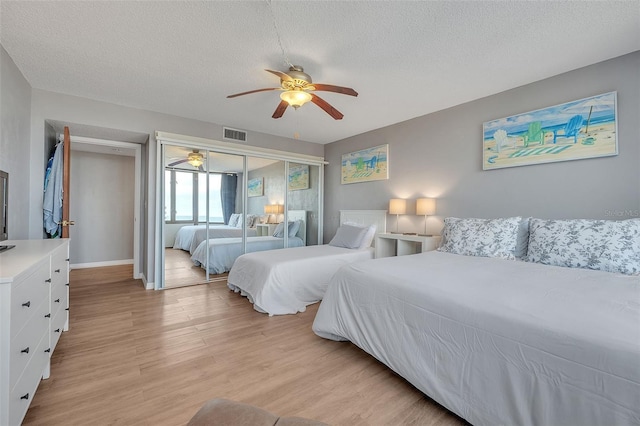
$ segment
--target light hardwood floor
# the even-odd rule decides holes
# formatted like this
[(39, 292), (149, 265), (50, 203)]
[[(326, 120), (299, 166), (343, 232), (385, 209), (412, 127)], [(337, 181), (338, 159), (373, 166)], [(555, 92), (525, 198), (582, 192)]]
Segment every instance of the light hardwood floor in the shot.
[[(186, 251), (169, 248), (165, 248), (165, 288), (172, 288), (190, 285), (202, 284), (207, 282), (204, 269), (195, 265), (191, 259), (191, 255)], [(228, 273), (222, 274), (210, 274), (209, 280), (212, 281), (226, 280)]]
[(280, 415), (293, 415), (314, 418), (334, 425), (458, 425), (466, 423), (432, 401), (382, 364), (350, 343), (329, 341), (316, 336), (310, 329), (319, 304), (311, 305), (305, 313), (271, 317), (254, 311), (247, 299), (228, 290), (224, 282), (159, 291), (144, 290), (141, 282), (128, 278), (132, 275), (131, 266), (71, 270), (70, 295), (70, 330), (63, 334), (52, 358), (51, 379), (42, 381), (24, 421), (24, 425), (183, 425), (207, 399), (222, 397), (256, 405)]

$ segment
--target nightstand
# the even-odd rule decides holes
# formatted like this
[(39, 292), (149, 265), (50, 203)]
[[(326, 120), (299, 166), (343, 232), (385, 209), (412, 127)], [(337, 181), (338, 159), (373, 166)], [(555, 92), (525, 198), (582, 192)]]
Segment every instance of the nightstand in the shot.
[(410, 235), (384, 233), (376, 235), (375, 244), (375, 258), (414, 254), (434, 250), (438, 247), (441, 237), (439, 236), (430, 236)]
[(270, 223), (266, 224), (257, 224), (256, 226), (256, 230), (257, 236), (272, 236), (278, 224)]

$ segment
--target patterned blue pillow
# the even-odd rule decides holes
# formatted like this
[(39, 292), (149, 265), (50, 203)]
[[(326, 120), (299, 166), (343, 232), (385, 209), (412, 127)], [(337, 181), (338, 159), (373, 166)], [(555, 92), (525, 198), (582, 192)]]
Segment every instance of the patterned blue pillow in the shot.
[(437, 251), (471, 256), (492, 257), (512, 260), (516, 258), (516, 251), (520, 226), (523, 218), (517, 217), (496, 219), (458, 218), (449, 217), (444, 219), (443, 242)]
[(530, 230), (527, 260), (531, 262), (567, 267), (592, 269), (631, 275), (640, 273), (640, 219), (631, 219), (622, 221), (577, 219), (569, 220), (547, 220), (531, 218), (530, 223)]

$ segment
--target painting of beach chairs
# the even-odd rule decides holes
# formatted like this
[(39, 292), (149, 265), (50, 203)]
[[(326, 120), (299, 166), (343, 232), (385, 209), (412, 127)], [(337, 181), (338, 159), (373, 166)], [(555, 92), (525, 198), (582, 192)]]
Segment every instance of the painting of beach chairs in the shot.
[(369, 148), (354, 152), (342, 155), (341, 168), (341, 184), (347, 184), (388, 179), (388, 143), (377, 147)]
[(484, 123), (483, 128), (483, 170), (488, 170), (518, 166), (617, 155), (617, 92), (603, 94)]
[(289, 190), (300, 190), (309, 188), (309, 166), (307, 165), (298, 164), (290, 163), (289, 167), (288, 186)]
[(247, 197), (253, 197), (262, 196), (264, 193), (264, 178), (260, 177), (260, 178), (249, 179), (247, 189)]

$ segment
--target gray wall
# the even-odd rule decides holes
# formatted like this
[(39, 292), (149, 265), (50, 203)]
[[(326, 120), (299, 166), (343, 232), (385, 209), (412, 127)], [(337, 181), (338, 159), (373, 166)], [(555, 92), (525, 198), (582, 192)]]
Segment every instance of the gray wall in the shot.
[[(26, 213), (29, 209), (29, 193), (31, 189), (30, 174), (30, 124), (31, 102), (31, 87), (2, 46), (0, 46), (0, 170), (9, 173), (9, 197), (8, 238), (13, 239), (25, 239), (29, 237), (29, 217)], [(34, 193), (36, 187), (42, 198), (42, 180), (33, 183)], [(42, 208), (39, 215), (42, 219)]]
[(133, 259), (134, 197), (134, 189), (131, 183), (134, 182), (134, 157), (78, 151), (71, 149), (71, 200), (82, 200), (82, 202), (75, 201), (70, 204), (70, 217), (75, 220), (75, 225), (70, 228), (70, 237), (73, 242), (70, 247), (70, 261), (72, 265)]
[[(640, 51), (576, 70), (488, 97), (330, 144), (325, 146), (325, 157), (328, 162), (325, 180), (325, 239), (330, 238), (338, 227), (338, 209), (387, 209), (389, 198), (405, 198), (413, 200), (424, 196), (437, 198), (437, 217), (428, 218), (429, 233), (439, 233), (444, 216), (477, 217), (499, 217), (522, 215), (550, 218), (609, 218), (622, 219), (640, 215)], [(482, 171), (482, 124), (487, 121), (611, 91), (618, 91), (618, 156)], [(342, 154), (389, 143), (389, 180), (345, 185), (340, 185), (340, 162)], [(423, 232), (424, 217), (400, 216), (400, 232)], [(395, 217), (389, 217), (388, 228), (395, 229)], [(409, 203), (408, 208), (415, 213), (415, 203)]]

